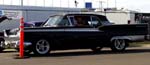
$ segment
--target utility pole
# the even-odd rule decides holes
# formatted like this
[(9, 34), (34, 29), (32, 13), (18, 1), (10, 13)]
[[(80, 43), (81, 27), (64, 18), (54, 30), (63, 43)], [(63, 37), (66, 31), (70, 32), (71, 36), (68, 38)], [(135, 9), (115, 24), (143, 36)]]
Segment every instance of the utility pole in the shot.
[(68, 3), (67, 2), (68, 5), (68, 9), (69, 7), (69, 0), (67, 1)]
[(9, 4), (13, 5), (13, 0), (11, 0), (11, 3)]
[(43, 0), (44, 8), (45, 6), (45, 0)]
[(52, 8), (53, 6), (53, 0), (52, 1)]
[(3, 6), (4, 4), (4, 0), (3, 1)]
[(108, 0), (107, 1), (107, 9), (109, 5), (109, 4)]
[(115, 0), (115, 8), (117, 8), (117, 1)]
[(21, 0), (21, 6), (23, 6), (23, 0)]
[(61, 6), (61, 0), (60, 1), (60, 8)]
[(35, 6), (37, 6), (37, 0), (35, 0)]
[(101, 1), (99, 0), (99, 7), (101, 10), (102, 12), (103, 10), (103, 1)]

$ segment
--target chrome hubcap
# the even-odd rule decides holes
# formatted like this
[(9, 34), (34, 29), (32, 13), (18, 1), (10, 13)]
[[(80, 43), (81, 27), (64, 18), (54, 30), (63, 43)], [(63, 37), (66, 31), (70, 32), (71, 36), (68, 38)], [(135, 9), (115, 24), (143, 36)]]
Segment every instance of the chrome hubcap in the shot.
[(118, 40), (118, 39), (114, 41), (114, 45), (117, 50), (121, 50), (125, 48), (126, 45), (124, 44), (126, 44), (125, 41), (126, 40)]
[(39, 40), (36, 45), (36, 49), (39, 54), (45, 54), (49, 51), (50, 47), (49, 43), (47, 42), (49, 41), (43, 40)]

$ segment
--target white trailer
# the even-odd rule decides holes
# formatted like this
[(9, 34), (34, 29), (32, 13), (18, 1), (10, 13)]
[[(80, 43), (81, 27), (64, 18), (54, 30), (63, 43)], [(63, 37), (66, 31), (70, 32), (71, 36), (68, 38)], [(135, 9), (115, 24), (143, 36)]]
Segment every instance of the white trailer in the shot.
[(120, 11), (115, 10), (117, 11), (111, 11), (101, 12), (97, 12), (95, 13), (106, 15), (110, 22), (117, 24), (128, 24), (130, 20), (130, 24), (135, 24), (136, 23), (135, 18), (135, 13), (139, 13), (135, 11), (124, 11), (118, 10)]

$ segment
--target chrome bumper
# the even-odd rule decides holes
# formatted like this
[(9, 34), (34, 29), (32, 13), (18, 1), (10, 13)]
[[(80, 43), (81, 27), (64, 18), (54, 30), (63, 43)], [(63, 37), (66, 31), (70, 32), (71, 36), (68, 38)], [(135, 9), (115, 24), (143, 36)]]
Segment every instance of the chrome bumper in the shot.
[[(30, 42), (24, 42), (24, 48), (26, 48), (32, 45), (32, 43)], [(19, 48), (20, 44), (19, 40), (18, 42), (17, 40), (14, 46), (14, 48)]]
[(150, 35), (149, 34), (145, 36), (145, 39), (149, 41), (150, 39)]

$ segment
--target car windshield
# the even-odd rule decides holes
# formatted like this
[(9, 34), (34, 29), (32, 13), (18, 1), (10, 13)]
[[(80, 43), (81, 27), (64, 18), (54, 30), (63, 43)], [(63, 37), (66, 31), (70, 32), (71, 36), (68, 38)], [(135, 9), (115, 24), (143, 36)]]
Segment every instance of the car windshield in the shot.
[(49, 18), (44, 25), (45, 26), (57, 26), (59, 22), (60, 22), (63, 17), (61, 16), (57, 16), (59, 15), (55, 16), (50, 16)]

